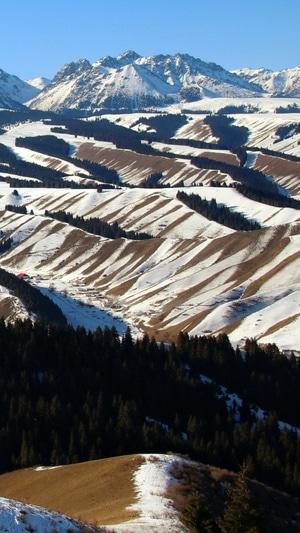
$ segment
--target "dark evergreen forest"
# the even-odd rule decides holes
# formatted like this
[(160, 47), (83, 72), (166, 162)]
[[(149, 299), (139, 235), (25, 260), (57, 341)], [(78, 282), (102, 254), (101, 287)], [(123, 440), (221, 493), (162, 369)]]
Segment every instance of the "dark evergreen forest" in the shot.
[(77, 136), (83, 136), (88, 139), (93, 138), (97, 140), (105, 141), (114, 143), (117, 148), (128, 149), (145, 154), (157, 154), (150, 144), (141, 142), (144, 137), (137, 132), (128, 128), (113, 123), (106, 119), (97, 119), (94, 121), (85, 121), (77, 119), (69, 119), (65, 117), (61, 117), (60, 126), (58, 120), (53, 121), (56, 125), (51, 128), (52, 133), (66, 133)]
[(233, 165), (220, 161), (215, 160), (205, 157), (198, 157), (191, 157), (191, 163), (197, 167), (203, 169), (211, 169), (218, 170), (232, 177), (233, 180), (240, 182), (250, 187), (262, 190), (267, 194), (271, 193), (278, 194), (278, 190), (277, 185), (269, 180), (263, 172), (250, 168)]
[[(39, 464), (54, 465), (130, 453), (171, 451), (186, 454), (200, 461), (236, 470), (246, 461), (254, 478), (300, 496), (300, 440), (296, 430), (282, 429), (278, 423), (278, 418), (300, 426), (300, 362), (294, 357), (284, 357), (273, 344), (261, 349), (254, 341), (247, 341), (245, 357), (232, 348), (226, 335), (196, 337), (180, 334), (176, 343), (169, 345), (159, 344), (147, 336), (134, 340), (128, 328), (121, 339), (114, 328), (97, 329), (93, 334), (82, 327), (74, 328), (66, 325), (34, 323), (29, 320), (8, 324), (0, 320), (0, 447), (0, 472)], [(229, 400), (229, 391), (238, 393), (243, 400), (241, 406)], [(266, 412), (264, 420), (256, 417), (254, 405), (260, 405)], [(222, 383), (228, 389), (227, 398), (216, 383)], [(203, 379), (204, 374), (212, 379)]]
[(17, 158), (17, 156), (8, 148), (4, 145), (0, 143), (0, 171), (6, 173), (8, 172), (8, 168), (7, 165), (9, 165), (9, 171), (15, 174), (22, 177), (27, 176), (32, 178), (36, 178), (45, 183), (50, 183), (54, 186), (60, 186), (62, 182), (65, 187), (65, 183), (62, 178), (66, 175), (64, 173), (34, 163), (30, 163)]
[(152, 236), (146, 233), (139, 233), (132, 231), (125, 231), (119, 226), (117, 222), (110, 224), (95, 217), (85, 218), (81, 216), (74, 216), (70, 213), (63, 211), (51, 212), (45, 211), (45, 215), (60, 221), (64, 222), (88, 232), (108, 238), (115, 239), (123, 237), (124, 238), (135, 240), (142, 240), (152, 238)]
[(236, 212), (232, 212), (229, 208), (223, 205), (218, 205), (214, 198), (210, 201), (203, 199), (198, 195), (193, 193), (191, 194), (187, 194), (183, 191), (178, 191), (177, 198), (189, 207), (209, 219), (217, 222), (233, 229), (238, 230), (248, 231), (260, 229), (260, 225), (256, 222), (252, 222), (247, 219), (241, 214)]
[(243, 126), (242, 127), (236, 126), (232, 124), (234, 119), (224, 114), (220, 114), (218, 115), (209, 115), (205, 117), (204, 122), (205, 124), (209, 125), (214, 136), (218, 138), (221, 145), (225, 145), (229, 148), (245, 145), (248, 140), (249, 132), (247, 128)]
[(269, 205), (280, 207), (287, 207), (296, 209), (300, 210), (300, 201), (291, 197), (280, 194), (270, 194), (272, 193), (267, 194), (262, 191), (252, 187), (249, 187), (245, 185), (236, 183), (235, 186), (238, 191), (245, 196), (255, 201)]

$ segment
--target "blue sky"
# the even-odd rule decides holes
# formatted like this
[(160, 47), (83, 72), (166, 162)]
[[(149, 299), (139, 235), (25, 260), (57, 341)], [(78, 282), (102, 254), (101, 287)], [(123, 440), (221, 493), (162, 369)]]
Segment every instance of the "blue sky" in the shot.
[(0, 68), (23, 79), (40, 76), (52, 78), (65, 63), (83, 58), (92, 62), (106, 55), (114, 56), (131, 49), (142, 55), (187, 53), (205, 61), (212, 61), (229, 70), (244, 67), (256, 68), (262, 66), (275, 70), (300, 66), (300, 34), (299, 30), (300, 12), (300, 0), (83, 0), (2, 0), (1, 12), (0, 53)]

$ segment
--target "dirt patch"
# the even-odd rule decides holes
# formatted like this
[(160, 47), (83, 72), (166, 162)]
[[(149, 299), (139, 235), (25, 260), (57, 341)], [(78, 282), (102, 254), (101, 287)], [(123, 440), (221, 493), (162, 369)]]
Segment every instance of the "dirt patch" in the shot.
[(204, 123), (205, 116), (198, 118), (194, 118), (189, 124), (184, 127), (184, 133), (180, 132), (178, 137), (205, 141), (212, 142), (217, 142), (217, 138), (213, 137), (210, 127)]
[(93, 461), (50, 469), (37, 470), (33, 469), (28, 469), (17, 471), (0, 476), (0, 492), (1, 496), (41, 506), (81, 520), (90, 523), (95, 523), (103, 525), (114, 524), (124, 522), (132, 518), (133, 513), (125, 508), (134, 503), (136, 496), (133, 480), (134, 473), (143, 462), (143, 457), (136, 455), (129, 455)]
[(8, 296), (0, 301), (0, 317), (4, 319), (11, 319), (11, 317), (14, 317), (15, 313), (15, 307), (13, 297)]

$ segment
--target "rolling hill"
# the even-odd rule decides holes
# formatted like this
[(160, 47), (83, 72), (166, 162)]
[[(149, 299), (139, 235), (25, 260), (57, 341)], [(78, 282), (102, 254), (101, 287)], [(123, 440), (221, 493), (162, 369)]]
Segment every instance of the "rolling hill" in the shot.
[[(206, 502), (211, 505), (215, 516), (221, 515), (224, 511), (224, 487), (227, 491), (234, 483), (235, 475), (231, 472), (192, 461), (173, 454), (143, 454), (123, 456), (53, 468), (40, 467), (17, 471), (0, 476), (0, 492), (6, 497), (0, 499), (2, 509), (0, 520), (2, 530), (8, 530), (16, 533), (28, 530), (30, 524), (37, 533), (43, 532), (52, 526), (58, 533), (83, 531), (90, 533), (118, 532), (135, 533), (142, 530), (149, 533), (173, 531), (182, 533), (191, 531), (184, 522), (184, 512), (189, 498), (196, 486), (202, 493)], [(299, 526), (298, 509), (297, 501), (260, 483), (252, 482), (251, 489), (257, 501), (263, 505), (270, 529), (275, 532), (285, 531), (290, 532), (297, 531)], [(15, 523), (10, 522), (10, 517), (14, 517)], [(80, 515), (80, 523), (76, 520)]]
[[(44, 122), (29, 122), (9, 127), (0, 140), (22, 160), (64, 172), (66, 188), (18, 187), (17, 197), (6, 183), (2, 184), (0, 204), (2, 211), (0, 228), (4, 235), (13, 238), (13, 246), (0, 257), (0, 265), (14, 274), (26, 272), (36, 286), (62, 307), (70, 323), (93, 329), (99, 324), (117, 324), (121, 334), (129, 324), (135, 332), (144, 331), (164, 341), (174, 340), (180, 330), (195, 334), (227, 332), (233, 345), (242, 345), (246, 337), (252, 337), (262, 342), (276, 342), (281, 349), (299, 351), (297, 328), (299, 321), (299, 211), (294, 208), (268, 205), (245, 197), (232, 184), (234, 180), (227, 172), (216, 169), (200, 169), (191, 162), (191, 157), (205, 156), (213, 160), (228, 162), (238, 169), (238, 159), (228, 150), (189, 147), (188, 138), (213, 143), (216, 139), (201, 115), (189, 115), (189, 120), (172, 136), (178, 143), (152, 142), (155, 151), (152, 155), (115, 147), (114, 143), (61, 132), (55, 134), (70, 144), (72, 157), (69, 161), (15, 145), (16, 138), (51, 135), (51, 125)], [(272, 175), (280, 190), (296, 199), (299, 192), (299, 161), (282, 159), (282, 154), (298, 156), (298, 132), (275, 143), (277, 128), (295, 123), (297, 115), (254, 113), (247, 115), (234, 115), (234, 124), (248, 127), (248, 166)], [(239, 231), (204, 217), (181, 202), (176, 195), (180, 189), (198, 195), (210, 202), (213, 198), (220, 205), (259, 223), (262, 229), (253, 231)], [(126, 231), (144, 232), (152, 236), (151, 240), (111, 239), (91, 234), (44, 215), (61, 210), (86, 219), (96, 217), (110, 224), (117, 224)], [(102, 191), (68, 188), (68, 180), (84, 184), (90, 181), (89, 173), (77, 166), (78, 159), (92, 160), (118, 172), (122, 185), (114, 189), (102, 187)], [(144, 115), (107, 115), (107, 120), (131, 131), (141, 131)], [(154, 172), (161, 174), (160, 188), (143, 188), (141, 183)], [(13, 204), (26, 209), (27, 215), (5, 210), (6, 205)], [(252, 146), (276, 150), (276, 154), (250, 151)], [(2, 177), (18, 178), (8, 166)], [(8, 314), (7, 293), (2, 292), (3, 307)], [(227, 186), (211, 187), (213, 181)], [(32, 186), (32, 179), (28, 175), (27, 183)]]

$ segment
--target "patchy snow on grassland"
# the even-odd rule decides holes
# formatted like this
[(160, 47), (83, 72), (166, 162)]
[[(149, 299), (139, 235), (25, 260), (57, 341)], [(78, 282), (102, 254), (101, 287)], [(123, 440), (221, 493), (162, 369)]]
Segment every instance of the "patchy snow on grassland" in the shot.
[(134, 482), (137, 493), (137, 502), (127, 509), (138, 512), (138, 517), (123, 524), (111, 526), (118, 532), (131, 533), (136, 533), (142, 531), (145, 533), (152, 533), (156, 532), (163, 533), (182, 533), (186, 530), (180, 520), (171, 500), (167, 497), (166, 493), (170, 483), (177, 483), (171, 472), (172, 468), (175, 464), (182, 463), (187, 461), (176, 456), (163, 454), (143, 454), (144, 461), (134, 475)]

